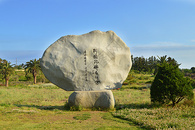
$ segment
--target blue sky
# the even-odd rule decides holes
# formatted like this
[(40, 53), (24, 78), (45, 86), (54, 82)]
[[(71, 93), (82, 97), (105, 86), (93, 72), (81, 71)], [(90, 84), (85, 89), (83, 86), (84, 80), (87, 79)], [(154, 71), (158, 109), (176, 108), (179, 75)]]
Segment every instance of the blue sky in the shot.
[(142, 56), (146, 57), (155, 56), (162, 56), (167, 55), (175, 59), (181, 64), (180, 68), (190, 68), (195, 66), (195, 0), (0, 0), (0, 58), (6, 59), (14, 64), (17, 57), (17, 64), (24, 63), (32, 59), (39, 58), (41, 57), (45, 49), (59, 38), (66, 35), (80, 35), (95, 30), (107, 31), (112, 30), (130, 47), (131, 53), (135, 56)]

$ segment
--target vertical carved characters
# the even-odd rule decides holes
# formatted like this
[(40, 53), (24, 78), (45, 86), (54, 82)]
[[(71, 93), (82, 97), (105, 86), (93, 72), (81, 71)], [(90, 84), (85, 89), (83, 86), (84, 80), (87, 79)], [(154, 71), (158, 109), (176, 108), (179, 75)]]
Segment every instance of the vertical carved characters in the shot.
[(95, 77), (95, 81), (96, 85), (97, 85), (101, 83), (99, 79), (99, 75), (98, 72), (99, 66), (98, 65), (99, 63), (98, 58), (98, 54), (97, 49), (93, 49), (93, 55), (94, 65), (93, 70)]
[[(98, 59), (99, 57), (97, 49), (92, 49), (92, 60), (88, 62), (88, 63), (93, 65), (93, 66), (90, 70), (90, 67), (88, 71), (88, 69), (87, 62), (87, 51), (85, 50), (83, 54), (84, 56), (84, 69), (85, 67), (84, 73), (85, 81), (88, 81), (88, 79), (92, 79), (90, 78), (87, 76), (93, 76), (92, 78), (93, 80), (94, 79), (95, 84), (98, 85), (101, 83), (99, 77), (98, 68), (99, 70), (99, 59)], [(92, 72), (92, 75), (88, 75), (88, 72), (89, 70), (91, 74)]]
[(89, 81), (87, 79), (87, 56), (86, 58), (87, 54), (86, 49), (84, 52), (84, 61), (85, 71), (85, 75), (84, 73), (85, 77), (85, 81)]

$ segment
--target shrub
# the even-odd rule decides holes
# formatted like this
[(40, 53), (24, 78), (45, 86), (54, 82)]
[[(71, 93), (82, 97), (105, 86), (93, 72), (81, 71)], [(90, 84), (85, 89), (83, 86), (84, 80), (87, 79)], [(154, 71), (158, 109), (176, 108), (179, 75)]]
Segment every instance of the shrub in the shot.
[(146, 78), (142, 75), (137, 79), (142, 80), (144, 80)]
[(127, 78), (126, 79), (126, 80), (130, 80), (134, 79), (134, 76), (131, 74), (129, 74)]
[(19, 77), (19, 81), (27, 81), (27, 80), (26, 76), (22, 76), (24, 75), (20, 76)]
[(130, 83), (126, 82), (123, 82), (122, 86), (123, 85), (128, 85)]
[(195, 80), (192, 80), (192, 86), (194, 90), (195, 88)]
[(32, 74), (28, 73), (27, 72), (25, 76), (27, 80), (28, 81), (32, 81), (33, 79), (33, 78)]
[(173, 64), (166, 61), (165, 61), (158, 65), (158, 71), (153, 82), (151, 86), (151, 91), (150, 93), (152, 102), (157, 102), (163, 104), (169, 104), (171, 101), (173, 106), (181, 101), (185, 98), (189, 99), (187, 100), (193, 99), (194, 94), (193, 93), (193, 88), (192, 88), (190, 80), (188, 78), (184, 78), (183, 74), (180, 71), (178, 67), (180, 65)]

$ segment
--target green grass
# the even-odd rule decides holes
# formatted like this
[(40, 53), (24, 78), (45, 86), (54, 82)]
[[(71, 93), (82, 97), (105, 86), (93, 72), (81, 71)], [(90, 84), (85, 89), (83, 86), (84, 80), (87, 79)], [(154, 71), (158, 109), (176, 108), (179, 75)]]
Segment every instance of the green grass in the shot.
[(131, 74), (130, 72), (127, 78), (124, 82), (124, 84), (122, 88), (123, 89), (142, 89), (149, 88), (151, 84), (154, 79), (154, 75), (148, 74), (137, 74), (133, 72)]
[[(94, 111), (90, 110), (86, 111), (73, 111), (65, 108), (65, 104), (66, 104), (69, 96), (72, 92), (65, 91), (59, 88), (55, 88), (54, 86), (41, 87), (33, 86), (11, 86), (7, 88), (2, 86), (0, 89), (0, 129), (59, 129), (120, 129), (142, 129), (138, 126), (135, 126), (133, 123), (125, 122), (121, 119), (115, 118), (112, 116), (110, 112), (100, 111)], [(109, 117), (105, 118), (105, 114), (109, 114)]]
[[(115, 98), (116, 103), (115, 110), (109, 111), (98, 111), (98, 109), (83, 109), (82, 107), (78, 108), (72, 108), (67, 107), (68, 98), (72, 92), (70, 91), (65, 91), (51, 84), (41, 84), (31, 85), (26, 83), (22, 84), (25, 81), (20, 81), (20, 84), (16, 84), (8, 87), (0, 86), (0, 129), (69, 129), (95, 129), (99, 130), (112, 129), (116, 130), (123, 129), (125, 130), (128, 129), (132, 130), (137, 129), (195, 129), (195, 124), (194, 120), (195, 116), (195, 109), (194, 105), (190, 105), (193, 103), (186, 101), (174, 108), (165, 106), (161, 106), (157, 104), (151, 104), (150, 99), (149, 81), (153, 80), (154, 76), (146, 74), (137, 74), (133, 73), (126, 82), (128, 82), (128, 85), (123, 85), (121, 89), (117, 90), (112, 90)], [(129, 82), (134, 79), (133, 83)]]
[(74, 119), (79, 120), (86, 120), (90, 118), (91, 118), (91, 114), (87, 113), (82, 113), (84, 114), (78, 114), (78, 115), (73, 117)]
[(118, 110), (112, 114), (116, 117), (117, 117), (131, 121), (137, 124), (146, 128), (153, 129), (167, 129), (171, 128), (176, 129), (195, 129), (195, 125), (194, 127), (195, 122), (194, 117), (195, 119), (195, 108), (193, 107), (178, 107), (174, 108), (170, 107), (160, 108), (144, 108), (144, 106), (143, 104), (143, 108), (139, 109), (138, 108), (134, 109), (130, 107), (131, 108), (127, 108), (120, 110)]

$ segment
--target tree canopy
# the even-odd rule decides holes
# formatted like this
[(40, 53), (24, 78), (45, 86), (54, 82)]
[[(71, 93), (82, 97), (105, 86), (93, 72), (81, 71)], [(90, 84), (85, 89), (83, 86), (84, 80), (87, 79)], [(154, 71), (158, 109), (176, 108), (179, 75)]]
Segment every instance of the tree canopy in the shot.
[(5, 81), (5, 86), (8, 87), (9, 86), (9, 82), (10, 76), (14, 73), (14, 69), (11, 65), (11, 63), (5, 60), (0, 59), (0, 69), (1, 79), (2, 77)]
[(34, 84), (36, 84), (36, 78), (39, 71), (41, 70), (40, 65), (40, 58), (39, 60), (33, 59), (35, 60), (31, 60), (28, 62), (26, 62), (25, 67), (25, 69), (27, 73), (31, 73), (33, 76), (34, 80)]
[(191, 85), (191, 83), (189, 79), (184, 77), (184, 76), (179, 69), (179, 65), (173, 60), (172, 59), (168, 59), (165, 57), (161, 57), (160, 60), (161, 61), (158, 65), (158, 71), (153, 82), (151, 86), (151, 91), (150, 93), (152, 102), (158, 102), (162, 104), (169, 104), (171, 101), (173, 106), (178, 103), (182, 101), (185, 98), (189, 99), (193, 99), (194, 94), (193, 93), (193, 89)]

